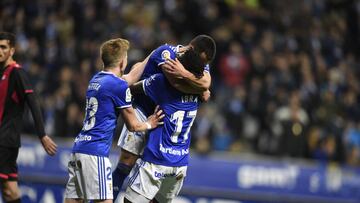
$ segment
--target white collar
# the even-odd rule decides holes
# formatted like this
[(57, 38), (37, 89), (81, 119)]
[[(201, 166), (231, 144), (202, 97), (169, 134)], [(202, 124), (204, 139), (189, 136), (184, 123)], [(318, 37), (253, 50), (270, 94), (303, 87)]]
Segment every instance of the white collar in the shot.
[(182, 45), (177, 45), (176, 48), (176, 53), (178, 53), (180, 48), (184, 46)]

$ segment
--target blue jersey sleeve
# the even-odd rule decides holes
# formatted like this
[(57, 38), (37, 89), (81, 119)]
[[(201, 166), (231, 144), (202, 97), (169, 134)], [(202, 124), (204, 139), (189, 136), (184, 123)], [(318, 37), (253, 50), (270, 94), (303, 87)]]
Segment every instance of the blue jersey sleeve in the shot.
[(167, 45), (163, 45), (156, 49), (152, 56), (152, 60), (159, 66), (165, 63), (166, 60), (172, 58), (170, 59), (174, 59), (176, 58), (176, 54), (174, 50), (174, 47)]
[(111, 96), (116, 107), (117, 108), (126, 108), (132, 106), (131, 100), (132, 102), (132, 96), (129, 88), (127, 83), (125, 81), (121, 81), (121, 82), (115, 85), (116, 86), (112, 88), (112, 94)]
[(156, 74), (151, 76), (143, 82), (143, 87), (145, 94), (151, 98), (156, 104), (162, 104), (166, 95), (165, 93), (164, 95), (164, 89), (166, 80), (163, 74)]

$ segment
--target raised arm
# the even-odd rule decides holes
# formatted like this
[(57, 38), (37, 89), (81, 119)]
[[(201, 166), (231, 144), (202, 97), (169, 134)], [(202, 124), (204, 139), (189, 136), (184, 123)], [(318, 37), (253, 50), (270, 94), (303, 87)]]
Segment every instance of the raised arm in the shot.
[(143, 72), (148, 61), (150, 57), (153, 52), (151, 52), (142, 62), (138, 62), (132, 66), (132, 67), (129, 73), (122, 76), (124, 80), (126, 80), (129, 86), (133, 84), (139, 80)]

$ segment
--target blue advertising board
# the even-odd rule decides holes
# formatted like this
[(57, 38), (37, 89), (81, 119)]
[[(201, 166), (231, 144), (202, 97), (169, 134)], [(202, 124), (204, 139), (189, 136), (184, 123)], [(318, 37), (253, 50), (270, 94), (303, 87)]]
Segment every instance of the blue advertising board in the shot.
[[(274, 160), (268, 161), (256, 159), (231, 159), (227, 157), (201, 156), (192, 155), (184, 185), (180, 196), (176, 202), (199, 202), (204, 203), (209, 202), (227, 202), (231, 203), (244, 202), (330, 202), (352, 203), (360, 202), (360, 173), (359, 169), (317, 163), (305, 164), (299, 162)], [(20, 183), (23, 196), (23, 202), (44, 202), (48, 203), (57, 202), (62, 202), (64, 187), (68, 177), (67, 168), (71, 145), (67, 143), (60, 144), (57, 155), (53, 157), (48, 157), (39, 143), (29, 140), (23, 140), (23, 145), (20, 151), (18, 161), (21, 182)], [(110, 154), (110, 160), (115, 166), (118, 158), (118, 152), (114, 151)]]

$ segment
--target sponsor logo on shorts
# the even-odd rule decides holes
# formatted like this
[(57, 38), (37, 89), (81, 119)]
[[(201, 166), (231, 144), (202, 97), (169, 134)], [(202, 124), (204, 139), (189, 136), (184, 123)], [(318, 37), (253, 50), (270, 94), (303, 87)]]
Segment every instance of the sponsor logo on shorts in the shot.
[(170, 173), (168, 174), (160, 172), (155, 171), (154, 174), (155, 177), (158, 178), (159, 178), (174, 177), (175, 175), (175, 173)]
[(140, 183), (136, 183), (132, 185), (136, 187), (139, 188), (140, 188)]

